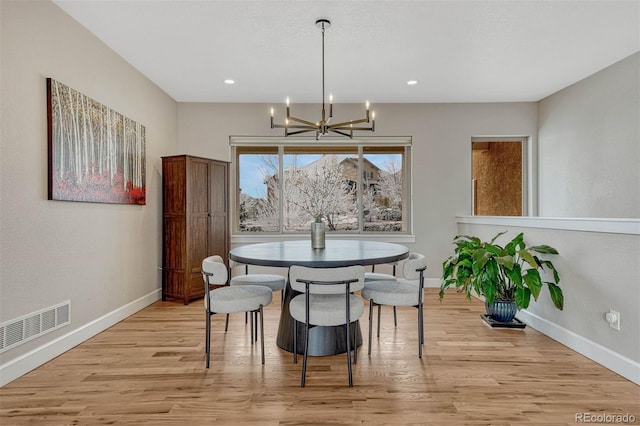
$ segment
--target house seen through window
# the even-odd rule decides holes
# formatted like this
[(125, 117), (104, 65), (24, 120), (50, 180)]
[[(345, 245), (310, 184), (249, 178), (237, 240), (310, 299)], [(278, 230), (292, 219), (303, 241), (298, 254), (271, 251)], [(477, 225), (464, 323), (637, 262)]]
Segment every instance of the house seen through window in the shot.
[(243, 144), (232, 147), (236, 164), (236, 207), (235, 233), (285, 233), (308, 232), (310, 223), (317, 217), (326, 223), (328, 232), (351, 233), (408, 233), (409, 189), (409, 165), (410, 143), (385, 144), (376, 143), (353, 143), (345, 142), (324, 145), (318, 141), (291, 143), (286, 141), (281, 144)]

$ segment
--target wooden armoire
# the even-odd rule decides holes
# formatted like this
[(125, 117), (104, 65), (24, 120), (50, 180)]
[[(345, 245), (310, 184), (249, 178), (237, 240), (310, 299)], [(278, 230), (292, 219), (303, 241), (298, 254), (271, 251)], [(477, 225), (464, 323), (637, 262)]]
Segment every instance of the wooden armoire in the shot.
[(202, 259), (212, 255), (220, 255), (226, 262), (230, 247), (228, 186), (229, 178), (229, 163), (221, 161), (185, 155), (162, 157), (163, 189), (163, 278), (162, 299), (181, 299), (186, 305), (191, 300), (204, 296), (204, 284), (201, 272)]

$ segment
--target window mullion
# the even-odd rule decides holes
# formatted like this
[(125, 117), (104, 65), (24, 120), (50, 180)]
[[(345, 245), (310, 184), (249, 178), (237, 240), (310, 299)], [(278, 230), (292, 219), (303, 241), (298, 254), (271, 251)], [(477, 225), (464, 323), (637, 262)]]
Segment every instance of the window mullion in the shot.
[(284, 188), (285, 184), (284, 177), (284, 146), (280, 145), (278, 148), (278, 173), (280, 185), (279, 183), (278, 188), (278, 197), (279, 197), (278, 201), (279, 231), (280, 234), (284, 233), (284, 193)]
[(357, 174), (358, 178), (357, 187), (357, 199), (358, 221), (358, 231), (360, 234), (363, 232), (364, 226), (363, 200), (363, 186), (364, 182), (363, 175), (363, 149), (362, 145), (358, 145), (358, 169)]

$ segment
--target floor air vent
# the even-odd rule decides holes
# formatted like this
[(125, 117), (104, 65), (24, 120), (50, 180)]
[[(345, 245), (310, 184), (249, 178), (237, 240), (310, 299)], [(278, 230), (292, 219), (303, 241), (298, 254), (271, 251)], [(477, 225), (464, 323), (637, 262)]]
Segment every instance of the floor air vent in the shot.
[(33, 339), (42, 335), (70, 324), (70, 301), (66, 301), (60, 304), (40, 310), (0, 324), (0, 353)]

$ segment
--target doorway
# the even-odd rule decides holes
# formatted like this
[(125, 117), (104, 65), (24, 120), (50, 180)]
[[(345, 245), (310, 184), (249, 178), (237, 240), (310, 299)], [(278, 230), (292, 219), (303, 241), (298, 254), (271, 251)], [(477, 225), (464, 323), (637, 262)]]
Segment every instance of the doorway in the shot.
[(525, 140), (521, 138), (506, 139), (498, 138), (494, 140), (485, 138), (473, 138), (472, 143), (472, 209), (473, 215), (491, 216), (522, 216), (525, 210), (524, 201), (524, 180)]

